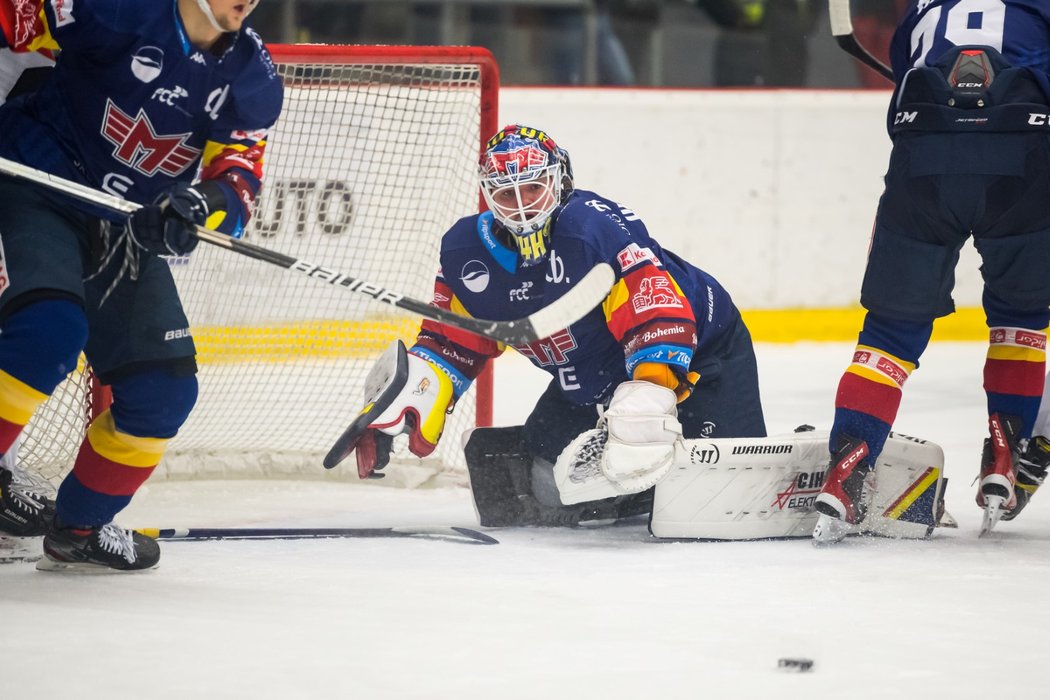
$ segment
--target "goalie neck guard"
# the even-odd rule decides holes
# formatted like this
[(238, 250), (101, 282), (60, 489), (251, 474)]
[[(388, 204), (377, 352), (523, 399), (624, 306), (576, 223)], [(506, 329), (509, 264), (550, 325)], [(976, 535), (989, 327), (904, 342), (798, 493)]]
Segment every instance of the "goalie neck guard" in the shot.
[(568, 197), (573, 189), (572, 169), (567, 151), (559, 147), (549, 135), (535, 128), (519, 125), (509, 125), (489, 139), (480, 164), (480, 184), (483, 197), (498, 222), (515, 236), (527, 236), (542, 229), (555, 211)]

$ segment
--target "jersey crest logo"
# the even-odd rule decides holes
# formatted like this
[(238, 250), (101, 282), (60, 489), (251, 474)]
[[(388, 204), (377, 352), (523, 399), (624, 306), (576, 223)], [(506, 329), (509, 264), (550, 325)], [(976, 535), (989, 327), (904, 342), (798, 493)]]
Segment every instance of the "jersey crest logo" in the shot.
[(20, 49), (27, 47), (44, 29), (39, 15), (40, 4), (31, 0), (14, 0), (12, 11), (13, 15), (12, 19), (13, 25), (12, 31), (13, 35), (13, 48)]
[(117, 147), (112, 151), (115, 159), (148, 176), (154, 176), (158, 171), (170, 176), (178, 176), (197, 160), (202, 150), (185, 145), (190, 133), (160, 136), (156, 133), (147, 115), (141, 108), (135, 118), (130, 117), (113, 104), (111, 100), (107, 100), (107, 106), (102, 131), (103, 136)]
[(565, 365), (569, 360), (568, 353), (577, 348), (578, 343), (568, 328), (557, 332), (550, 337), (532, 342), (526, 345), (518, 345), (514, 346), (517, 351), (532, 360), (541, 367)]
[(642, 280), (638, 292), (632, 296), (632, 304), (636, 312), (641, 312), (655, 308), (677, 308), (683, 306), (682, 301), (671, 285), (670, 281), (662, 277), (650, 277)]

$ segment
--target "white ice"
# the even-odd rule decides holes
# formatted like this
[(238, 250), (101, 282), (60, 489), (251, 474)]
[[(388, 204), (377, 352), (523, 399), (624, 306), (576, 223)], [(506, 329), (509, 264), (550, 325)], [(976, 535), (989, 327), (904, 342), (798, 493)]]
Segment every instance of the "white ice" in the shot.
[[(933, 344), (907, 386), (896, 429), (942, 444), (946, 454), (947, 506), (961, 526), (924, 541), (850, 540), (834, 548), (816, 549), (807, 541), (708, 543), (654, 541), (641, 525), (572, 530), (505, 529), (492, 531), (500, 545), (478, 546), (435, 541), (367, 539), (309, 541), (164, 543), (161, 567), (138, 575), (73, 576), (39, 573), (26, 563), (0, 566), (0, 698), (296, 699), (301, 698), (556, 699), (845, 698), (1039, 698), (1049, 691), (1050, 608), (1045, 599), (1050, 573), (1050, 496), (1038, 497), (1018, 521), (1001, 524), (989, 539), (976, 539), (981, 515), (972, 498), (986, 416), (981, 381), (982, 344)], [(463, 489), (403, 491), (370, 485), (309, 482), (151, 483), (120, 519), (129, 526), (381, 526), (419, 524), (476, 525), (469, 494)], [(801, 422), (829, 428), (836, 385), (852, 351), (846, 343), (758, 347), (765, 409), (770, 432), (787, 432)], [(520, 422), (544, 381), (516, 357), (499, 360), (497, 423)], [(812, 672), (796, 674), (776, 670), (781, 656), (813, 659)]]

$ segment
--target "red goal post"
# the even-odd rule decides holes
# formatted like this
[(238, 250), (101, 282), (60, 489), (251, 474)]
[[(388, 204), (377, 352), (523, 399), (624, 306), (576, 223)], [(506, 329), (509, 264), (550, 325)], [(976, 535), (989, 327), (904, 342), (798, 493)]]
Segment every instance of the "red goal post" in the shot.
[[(488, 50), (472, 47), (270, 45), (271, 53), (285, 85), (285, 109), (268, 139), (262, 191), (245, 240), (365, 278), (415, 298), (431, 297), (440, 236), (451, 224), (483, 206), (477, 187), (476, 165), (485, 141), (498, 127), (498, 66)], [(198, 348), (200, 396), (192, 415), (173, 442), (156, 475), (204, 478), (285, 476), (346, 477), (357, 474), (352, 463), (326, 473), (320, 459), (361, 407), (364, 378), (378, 354), (396, 339), (413, 340), (419, 319), (220, 249), (201, 245), (189, 258), (170, 260)], [(110, 404), (108, 392), (84, 365), (63, 384), (34, 417), (23, 436), (20, 465), (49, 479), (58, 480), (72, 465), (87, 423)], [(390, 479), (408, 485), (465, 480), (460, 435), (469, 427), (492, 424), (492, 374), (489, 368), (457, 405), (437, 453), (422, 461), (399, 449)]]

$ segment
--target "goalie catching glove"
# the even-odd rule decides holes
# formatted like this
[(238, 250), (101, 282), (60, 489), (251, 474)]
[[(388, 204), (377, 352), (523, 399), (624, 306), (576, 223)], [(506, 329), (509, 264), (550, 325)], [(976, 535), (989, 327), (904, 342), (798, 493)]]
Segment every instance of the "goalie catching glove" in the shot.
[(566, 505), (640, 492), (652, 487), (669, 473), (674, 462), (675, 446), (682, 436), (682, 429), (677, 417), (677, 395), (672, 389), (647, 381), (627, 381), (618, 385), (597, 429), (585, 432), (566, 447), (554, 465), (555, 480), (561, 500)]
[(324, 466), (331, 469), (356, 450), (359, 478), (381, 478), (383, 474), (375, 473), (388, 465), (394, 437), (407, 432), (409, 451), (422, 458), (433, 452), (444, 428), (446, 416), (451, 410), (454, 400), (452, 381), (432, 363), (407, 351), (404, 343), (398, 339), (376, 362), (365, 381), (365, 406), (325, 457)]

